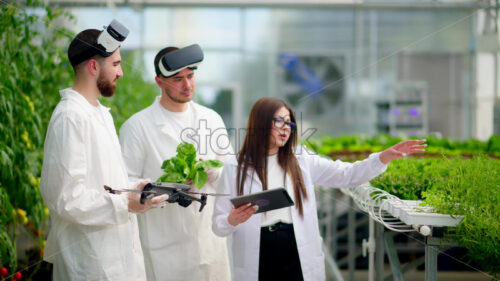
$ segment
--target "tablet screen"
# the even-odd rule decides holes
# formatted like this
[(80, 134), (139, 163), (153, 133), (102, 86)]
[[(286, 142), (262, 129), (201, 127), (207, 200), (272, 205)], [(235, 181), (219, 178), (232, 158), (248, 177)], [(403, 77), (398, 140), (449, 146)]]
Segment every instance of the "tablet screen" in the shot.
[(283, 188), (277, 188), (275, 189), (267, 190), (262, 192), (256, 193), (235, 197), (230, 199), (232, 203), (235, 207), (250, 203), (253, 205), (258, 205), (259, 207), (256, 213), (260, 213), (286, 207), (293, 206), (294, 204), (287, 191)]

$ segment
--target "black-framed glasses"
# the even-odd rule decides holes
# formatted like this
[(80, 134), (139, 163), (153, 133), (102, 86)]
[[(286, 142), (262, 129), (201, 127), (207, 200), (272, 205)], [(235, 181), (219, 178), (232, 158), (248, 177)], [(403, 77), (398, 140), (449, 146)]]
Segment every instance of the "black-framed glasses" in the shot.
[(287, 126), (288, 124), (288, 128), (289, 126), (291, 130), (294, 130), (296, 125), (295, 123), (286, 121), (282, 118), (280, 117), (277, 117), (273, 118), (273, 123), (275, 127), (280, 128), (284, 128), (286, 124)]

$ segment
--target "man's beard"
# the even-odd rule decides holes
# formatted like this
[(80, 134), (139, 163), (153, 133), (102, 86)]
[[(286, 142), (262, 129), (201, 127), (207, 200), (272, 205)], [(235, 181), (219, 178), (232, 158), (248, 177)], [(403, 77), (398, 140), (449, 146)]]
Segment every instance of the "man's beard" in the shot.
[(101, 95), (105, 97), (112, 97), (116, 89), (116, 85), (111, 82), (107, 81), (101, 76), (99, 76), (97, 81), (97, 85), (99, 92), (100, 90)]

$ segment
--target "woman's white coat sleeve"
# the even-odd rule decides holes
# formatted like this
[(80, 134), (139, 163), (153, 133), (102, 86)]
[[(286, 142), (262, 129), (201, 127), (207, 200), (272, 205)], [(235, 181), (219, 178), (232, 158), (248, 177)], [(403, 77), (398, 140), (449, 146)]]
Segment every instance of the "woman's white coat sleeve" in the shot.
[(387, 166), (380, 161), (379, 154), (381, 153), (374, 153), (368, 158), (364, 160), (352, 163), (344, 162), (339, 160), (335, 161), (312, 153), (303, 148), (302, 152), (304, 157), (308, 157), (308, 171), (310, 172), (313, 183), (329, 187), (333, 187), (340, 188), (357, 186), (363, 183), (367, 182), (386, 170)]

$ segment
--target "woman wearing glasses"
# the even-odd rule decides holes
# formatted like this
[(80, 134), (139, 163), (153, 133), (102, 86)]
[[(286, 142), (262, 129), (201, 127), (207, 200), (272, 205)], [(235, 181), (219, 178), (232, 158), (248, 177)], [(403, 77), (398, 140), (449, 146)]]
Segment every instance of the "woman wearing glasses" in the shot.
[(368, 181), (384, 171), (391, 160), (424, 151), (423, 140), (412, 140), (404, 141), (379, 153), (372, 154), (368, 159), (354, 163), (347, 163), (326, 159), (314, 154), (297, 144), (297, 132), (295, 116), (288, 104), (281, 100), (273, 98), (262, 98), (256, 102), (250, 113), (245, 140), (241, 149), (237, 155), (225, 163), (220, 183), (223, 188), (223, 193), (230, 193), (231, 197), (254, 193), (275, 188), (284, 187), (294, 200), (294, 206), (256, 214), (257, 206), (241, 206), (234, 209), (228, 197), (217, 197), (213, 219), (213, 231), (220, 236), (232, 235), (232, 255), (235, 280), (288, 280), (325, 280), (324, 257), (322, 250), (322, 241), (319, 232), (314, 189), (315, 184), (336, 188), (354, 186)]

